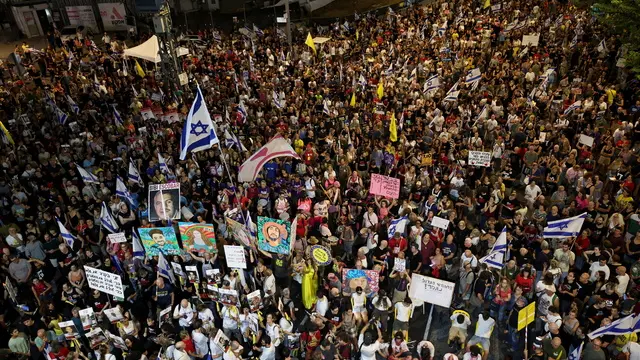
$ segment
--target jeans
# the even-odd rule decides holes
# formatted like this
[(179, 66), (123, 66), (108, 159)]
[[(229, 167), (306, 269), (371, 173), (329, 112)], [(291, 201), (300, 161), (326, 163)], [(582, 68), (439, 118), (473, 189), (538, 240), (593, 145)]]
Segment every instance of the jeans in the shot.
[(508, 328), (509, 334), (509, 338), (510, 344), (514, 351), (518, 349), (519, 345), (519, 331), (517, 331), (517, 328), (510, 326)]

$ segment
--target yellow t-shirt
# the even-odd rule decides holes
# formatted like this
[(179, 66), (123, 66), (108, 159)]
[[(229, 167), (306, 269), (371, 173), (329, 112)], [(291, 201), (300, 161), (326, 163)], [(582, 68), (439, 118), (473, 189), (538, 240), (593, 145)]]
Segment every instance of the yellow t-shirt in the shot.
[(614, 99), (617, 93), (614, 89), (607, 89), (606, 91), (607, 99), (607, 103), (610, 105), (612, 105)]

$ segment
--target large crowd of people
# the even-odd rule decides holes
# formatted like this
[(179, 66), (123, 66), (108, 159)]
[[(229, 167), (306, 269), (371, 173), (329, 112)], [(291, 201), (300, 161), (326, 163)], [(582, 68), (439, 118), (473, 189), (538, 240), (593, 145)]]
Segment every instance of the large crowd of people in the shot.
[[(561, 1), (501, 2), (439, 0), (379, 14), (357, 14), (328, 26), (294, 27), (291, 48), (280, 30), (248, 28), (229, 34), (205, 28), (178, 61), (189, 82), (181, 89), (172, 88), (151, 63), (121, 56), (125, 45), (105, 34), (99, 45), (81, 33), (65, 43), (53, 33), (45, 50), (16, 46), (25, 74), (8, 62), (2, 63), (0, 208), (3, 285), (0, 342), (10, 359), (209, 359), (313, 360), (547, 359), (640, 359), (640, 348), (633, 330), (593, 337), (588, 333), (639, 312), (637, 282), (640, 275), (640, 204), (635, 200), (640, 186), (640, 103), (638, 82), (624, 65), (625, 47), (589, 11)], [(425, 319), (423, 301), (409, 291), (417, 274), (456, 284), (449, 309), (437, 309), (435, 322), (448, 330), (448, 339), (415, 336), (409, 329)], [(180, 160), (182, 126), (199, 84), (221, 143)], [(238, 169), (242, 162), (277, 134), (285, 138), (300, 157), (281, 157), (267, 162), (254, 182), (238, 182)], [(214, 251), (197, 251), (181, 242), (177, 252), (165, 253), (171, 242), (159, 228), (180, 230), (178, 221), (213, 225)], [(273, 230), (293, 222), (295, 237), (287, 253), (263, 251), (252, 233), (265, 217), (273, 220)], [(576, 236), (556, 238), (542, 235), (549, 222), (587, 214)], [(372, 173), (400, 179), (397, 198), (370, 193)], [(120, 276), (123, 298), (95, 287), (97, 269)], [(246, 269), (229, 268), (225, 245), (243, 245)], [(148, 196), (149, 184), (179, 184), (180, 197)], [(151, 235), (161, 258), (135, 248), (142, 229)], [(486, 261), (504, 228), (508, 242), (500, 263)], [(519, 326), (521, 311), (535, 301), (535, 320), (526, 328)], [(105, 223), (105, 205), (125, 239), (116, 242), (112, 223)], [(237, 224), (248, 229), (249, 242), (238, 239)], [(310, 46), (306, 34), (329, 39)], [(484, 164), (473, 157), (490, 153)], [(173, 264), (168, 272), (159, 261)]]

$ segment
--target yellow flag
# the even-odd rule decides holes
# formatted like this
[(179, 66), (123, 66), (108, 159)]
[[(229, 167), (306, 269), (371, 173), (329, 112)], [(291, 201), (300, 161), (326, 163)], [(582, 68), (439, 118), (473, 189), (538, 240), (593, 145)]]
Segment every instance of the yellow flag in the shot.
[(1, 135), (0, 133), (0, 137), (2, 137), (4, 142), (9, 144), (14, 145), (14, 141), (11, 135), (2, 122), (0, 120), (0, 130), (2, 133)]
[(313, 39), (310, 33), (308, 33), (308, 35), (306, 39), (305, 44), (308, 46), (313, 50), (314, 54), (316, 54), (316, 50), (315, 45), (313, 41)]
[(381, 79), (377, 88), (377, 93), (378, 99), (382, 99), (382, 98), (384, 95), (384, 89), (383, 82)]
[(141, 66), (138, 62), (139, 61), (135, 60), (135, 65), (136, 73), (141, 77), (145, 77), (145, 73)]
[(356, 30), (356, 40), (359, 40), (359, 30)]
[(396, 123), (395, 112), (392, 112), (391, 119), (389, 127), (390, 135), (390, 139), (392, 142), (396, 142), (397, 140), (397, 128)]
[(352, 95), (352, 97), (350, 101), (350, 106), (352, 106), (352, 107), (356, 105), (356, 100), (355, 91)]
[(483, 8), (485, 9), (491, 6), (491, 1), (489, 0), (485, 0)]

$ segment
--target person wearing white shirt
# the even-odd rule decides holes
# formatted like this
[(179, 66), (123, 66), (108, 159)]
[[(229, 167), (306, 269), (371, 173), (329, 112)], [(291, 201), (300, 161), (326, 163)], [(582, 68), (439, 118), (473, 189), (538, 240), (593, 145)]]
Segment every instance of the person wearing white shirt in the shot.
[(275, 277), (270, 269), (266, 269), (264, 272), (265, 278), (263, 286), (263, 290), (265, 294), (272, 295), (274, 295), (276, 291), (276, 281)]
[(626, 293), (627, 289), (630, 279), (629, 275), (626, 272), (626, 267), (622, 266), (618, 266), (616, 269), (616, 279), (618, 280), (618, 284), (616, 290), (617, 294), (621, 297)]
[(274, 346), (279, 346), (281, 341), (281, 330), (279, 325), (274, 322), (274, 317), (272, 314), (268, 314), (266, 318), (265, 331), (266, 335), (270, 338), (270, 344), (272, 341)]
[(526, 199), (529, 206), (530, 207), (532, 207), (536, 199), (542, 192), (539, 186), (537, 185), (536, 185), (535, 181), (531, 180), (528, 186), (526, 186), (525, 191), (525, 201)]
[(474, 345), (479, 343), (482, 347), (482, 353), (481, 355), (486, 357), (486, 355), (490, 348), (490, 339), (496, 323), (494, 319), (490, 317), (488, 311), (485, 311), (480, 314), (476, 323), (476, 327), (474, 336), (470, 339), (467, 345), (467, 349), (469, 349)]
[(408, 329), (409, 321), (412, 315), (413, 310), (413, 306), (409, 297), (406, 297), (403, 302), (398, 302), (394, 305), (395, 319), (393, 325), (393, 332), (402, 331), (405, 337), (408, 338)]
[(623, 346), (622, 351), (624, 353), (628, 354), (628, 360), (640, 360), (640, 345), (636, 342), (630, 341), (625, 345)]
[(196, 354), (204, 356), (204, 355), (208, 354), (209, 350), (208, 345), (208, 340), (207, 336), (203, 334), (202, 321), (196, 320), (194, 323), (194, 329), (192, 332), (192, 337), (196, 351)]
[(316, 194), (315, 195), (316, 186), (315, 181), (311, 178), (310, 177), (305, 180), (305, 188), (308, 198), (313, 200), (315, 198)]
[(214, 342), (215, 335), (216, 333), (215, 332), (211, 334), (209, 341), (209, 349), (211, 353), (211, 360), (222, 360), (224, 353), (224, 349), (220, 348), (216, 342)]
[(327, 297), (323, 293), (320, 298), (318, 296), (317, 301), (315, 307), (316, 312), (323, 317), (324, 317), (327, 312), (329, 308), (329, 302)]
[(478, 265), (478, 260), (476, 256), (474, 255), (470, 249), (466, 249), (463, 253), (460, 258), (460, 267), (464, 269), (464, 263), (469, 262), (472, 268), (476, 269)]
[(215, 326), (214, 321), (215, 319), (213, 314), (211, 310), (203, 304), (199, 304), (196, 308), (198, 312), (197, 316), (200, 321), (202, 322), (203, 326), (204, 329), (208, 330), (214, 327)]
[(227, 337), (231, 338), (231, 334), (234, 334), (238, 339), (241, 338), (241, 335), (238, 324), (239, 316), (239, 312), (236, 306), (232, 305), (225, 305), (220, 312), (223, 319), (223, 331)]
[[(435, 349), (434, 345), (429, 341), (428, 340), (424, 340), (419, 343), (418, 344), (416, 348), (416, 352), (420, 355), (422, 360), (432, 360), (434, 359)], [(429, 357), (422, 357), (423, 350), (424, 348), (428, 349), (429, 353)]]
[(369, 206), (367, 212), (364, 214), (363, 219), (363, 227), (366, 228), (373, 228), (377, 226), (378, 224), (378, 217), (375, 213), (373, 207)]
[(262, 360), (275, 360), (275, 346), (272, 342), (269, 336), (264, 336), (262, 339), (262, 347), (260, 347), (254, 346), (253, 349), (260, 352), (260, 356), (259, 359)]
[(602, 255), (601, 255), (598, 262), (593, 262), (590, 267), (589, 271), (590, 273), (590, 281), (593, 282), (598, 278), (598, 274), (601, 270), (605, 275), (605, 281), (609, 279), (610, 275), (610, 270), (607, 264), (607, 260), (606, 256)]
[(183, 299), (175, 308), (173, 314), (173, 318), (178, 320), (180, 327), (185, 328), (190, 327), (195, 317), (196, 313), (192, 306), (187, 299)]
[(380, 328), (376, 326), (378, 337), (379, 338), (375, 339), (372, 333), (367, 333), (368, 328), (370, 327), (371, 323), (367, 323), (363, 328), (360, 333), (357, 346), (360, 351), (360, 360), (376, 360), (376, 354), (379, 349), (381, 349), (382, 339), (382, 334)]
[(173, 360), (192, 360), (185, 349), (185, 343), (181, 341), (180, 341), (175, 344), (175, 347), (173, 351)]

